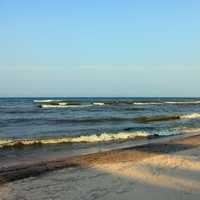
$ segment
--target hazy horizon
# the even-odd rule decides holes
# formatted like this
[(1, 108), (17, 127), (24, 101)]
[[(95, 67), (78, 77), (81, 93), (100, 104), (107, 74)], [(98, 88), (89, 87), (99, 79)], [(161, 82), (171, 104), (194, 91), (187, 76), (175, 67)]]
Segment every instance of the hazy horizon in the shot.
[(147, 99), (157, 99), (161, 98), (166, 99), (164, 98), (169, 99), (180, 99), (178, 98), (183, 99), (199, 99), (200, 97), (200, 96), (0, 96), (0, 98), (43, 98), (41, 99), (47, 98), (51, 98), (49, 99), (53, 98), (57, 99), (58, 98), (65, 98), (63, 99), (68, 98), (70, 99), (75, 98), (75, 99), (82, 98), (87, 98), (85, 99), (90, 98), (125, 98), (129, 99), (127, 98), (144, 99), (142, 98)]

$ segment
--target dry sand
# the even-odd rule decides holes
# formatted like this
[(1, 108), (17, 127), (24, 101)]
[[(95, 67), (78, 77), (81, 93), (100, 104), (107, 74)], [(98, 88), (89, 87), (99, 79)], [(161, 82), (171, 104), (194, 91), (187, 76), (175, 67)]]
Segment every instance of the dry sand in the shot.
[(75, 158), (67, 161), (76, 166), (70, 167), (47, 173), (41, 174), (40, 176), (17, 180), (13, 182), (5, 183), (0, 186), (0, 200), (20, 200), (22, 199), (33, 200), (55, 199), (58, 200), (93, 200), (97, 199), (108, 200), (127, 200), (134, 199), (138, 200), (143, 199), (153, 200), (157, 199), (176, 200), (182, 199), (189, 200), (200, 200), (200, 136), (193, 136), (193, 137), (162, 143), (158, 143), (120, 150), (94, 154)]

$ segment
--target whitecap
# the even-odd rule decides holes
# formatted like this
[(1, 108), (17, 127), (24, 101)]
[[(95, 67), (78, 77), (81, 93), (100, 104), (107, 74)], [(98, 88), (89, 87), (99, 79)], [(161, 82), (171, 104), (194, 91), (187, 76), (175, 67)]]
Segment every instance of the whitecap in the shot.
[(136, 139), (134, 138), (139, 137), (146, 137), (150, 136), (150, 133), (143, 131), (138, 131), (134, 132), (128, 132), (108, 133), (103, 133), (99, 135), (94, 134), (92, 135), (85, 135), (74, 137), (70, 137), (54, 138), (42, 139), (22, 140), (0, 140), (0, 148), (7, 147), (23, 146), (34, 145), (56, 144), (67, 143), (87, 143), (104, 142), (120, 140)]

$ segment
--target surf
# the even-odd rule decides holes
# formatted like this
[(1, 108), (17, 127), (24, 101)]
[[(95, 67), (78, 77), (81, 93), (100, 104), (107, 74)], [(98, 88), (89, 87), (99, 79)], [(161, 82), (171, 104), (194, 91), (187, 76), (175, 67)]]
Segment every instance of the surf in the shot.
[(25, 146), (36, 145), (44, 145), (70, 143), (90, 143), (105, 142), (121, 140), (135, 139), (139, 137), (144, 138), (151, 136), (151, 134), (147, 132), (143, 131), (136, 131), (134, 132), (128, 132), (108, 133), (103, 133), (99, 135), (95, 134), (91, 135), (85, 135), (70, 137), (66, 136), (66, 137), (57, 138), (37, 139), (27, 139), (11, 140), (13, 139), (5, 140), (0, 140), (0, 148), (9, 148), (14, 147), (12, 148), (17, 148)]
[(163, 116), (165, 115), (159, 116), (151, 116), (145, 117), (147, 116), (135, 118), (134, 121), (138, 122), (139, 123), (146, 123), (157, 122), (166, 121), (181, 120), (185, 120), (196, 119), (200, 118), (200, 114), (198, 113), (191, 113), (193, 114), (181, 115), (175, 115)]

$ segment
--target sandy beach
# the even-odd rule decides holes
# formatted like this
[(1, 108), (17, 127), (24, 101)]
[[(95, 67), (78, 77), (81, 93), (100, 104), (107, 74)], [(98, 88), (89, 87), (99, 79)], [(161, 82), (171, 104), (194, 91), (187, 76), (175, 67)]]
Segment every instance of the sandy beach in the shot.
[(0, 200), (200, 200), (200, 66), (199, 57), (200, 35), (200, 1), (124, 1), (108, 0), (95, 1), (89, 0), (67, 1), (58, 1), (38, 0), (32, 1), (0, 0)]
[[(177, 139), (173, 141), (153, 143), (135, 147), (81, 156), (79, 156), (69, 159), (57, 161), (51, 161), (33, 166), (31, 170), (24, 165), (24, 168), (12, 169), (10, 175), (6, 176), (2, 171), (0, 175), (2, 179), (7, 177), (7, 182), (1, 184), (0, 191), (0, 200), (29, 199), (35, 200), (38, 199), (68, 199), (66, 200), (85, 199), (89, 200), (96, 199), (123, 199), (127, 200), (132, 199), (187, 199), (195, 200), (199, 199), (200, 193), (200, 136), (196, 135), (187, 138)], [(38, 173), (41, 172), (40, 176), (32, 176)], [(47, 170), (42, 170), (45, 164)], [(30, 176), (29, 178), (21, 179), (23, 177)], [(13, 176), (16, 181), (11, 181)], [(46, 174), (42, 172), (48, 171)]]

